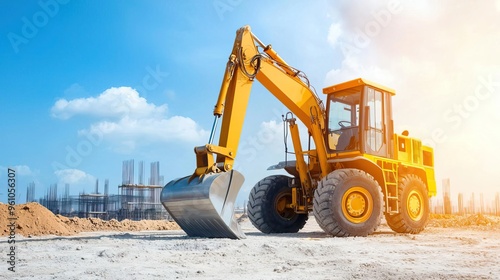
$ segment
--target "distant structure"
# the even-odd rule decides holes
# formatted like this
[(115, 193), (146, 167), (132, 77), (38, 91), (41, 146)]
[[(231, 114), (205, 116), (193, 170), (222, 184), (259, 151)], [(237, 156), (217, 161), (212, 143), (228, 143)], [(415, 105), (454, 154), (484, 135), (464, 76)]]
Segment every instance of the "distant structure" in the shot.
[(464, 194), (460, 193), (458, 195), (458, 214), (463, 215), (465, 214), (464, 204), (464, 200), (463, 195)]
[(138, 173), (139, 171), (138, 178), (138, 184), (140, 185), (144, 185), (144, 176), (145, 170), (144, 161), (139, 161), (139, 168)]
[(30, 182), (27, 187), (26, 200), (26, 202), (34, 202), (35, 200), (35, 184), (34, 182)]
[(450, 181), (449, 177), (445, 179), (444, 178), (442, 182), (443, 186), (443, 194), (444, 210), (444, 214), (450, 214), (452, 213), (451, 204), (450, 182)]
[(122, 184), (133, 184), (134, 182), (134, 160), (132, 159), (130, 160), (123, 161), (122, 174)]
[(44, 197), (40, 199), (40, 203), (44, 206), (49, 210), (56, 214), (59, 214), (60, 210), (60, 204), (57, 195), (57, 188), (58, 188), (57, 184), (51, 184)]
[(472, 192), (471, 197), (469, 203), (469, 209), (468, 213), (476, 213), (475, 200), (475, 196), (474, 192)]
[(500, 216), (500, 194), (498, 193), (496, 193), (495, 200), (495, 205), (494, 207), (495, 215)]
[[(169, 217), (166, 211), (160, 201), (160, 195), (162, 187), (159, 184), (163, 177), (159, 175), (159, 162), (152, 163), (151, 176), (150, 181), (156, 184), (144, 185), (145, 166), (143, 161), (139, 162), (138, 174), (139, 184), (134, 183), (135, 174), (134, 171), (134, 159), (123, 161), (122, 170), (122, 183), (119, 187), (120, 195), (109, 195), (109, 180), (105, 178), (104, 185), (104, 190), (100, 189), (99, 180), (96, 180), (93, 192), (87, 193), (84, 191), (76, 196), (70, 197), (70, 184), (65, 184), (64, 192), (62, 196), (58, 194), (58, 184), (51, 184), (45, 196), (38, 202), (54, 213), (70, 217), (76, 216), (84, 218), (119, 219), (117, 220), (130, 219), (136, 220), (147, 219), (165, 219)], [(28, 185), (26, 196), (28, 202), (34, 201), (35, 185), (32, 183)]]
[(105, 193), (99, 193), (99, 182), (100, 181), (96, 180), (94, 193), (88, 194), (80, 193), (79, 198), (79, 216), (86, 218), (92, 218), (92, 217), (105, 219), (109, 219), (108, 207), (108, 195), (107, 191), (109, 182), (106, 178), (105, 183)]
[(61, 200), (61, 214), (64, 213), (64, 214), (69, 213), (71, 213), (73, 209), (72, 206), (72, 202), (69, 194), (70, 184), (67, 183), (66, 182), (63, 196)]
[(149, 185), (159, 185), (159, 177), (160, 179), (159, 170), (160, 170), (158, 161), (151, 163), (150, 174)]
[(160, 170), (159, 161), (151, 162), (149, 184), (145, 186), (143, 182), (144, 167), (144, 163), (139, 161), (139, 183), (137, 184), (130, 180), (134, 175), (129, 173), (133, 170), (133, 165), (131, 168), (130, 164), (133, 164), (133, 160), (129, 160), (124, 162), (123, 178), (122, 183), (119, 187), (120, 197), (120, 209), (118, 215), (120, 219), (130, 219), (134, 220), (149, 219), (153, 220), (164, 219), (171, 219), (160, 201), (160, 196), (163, 185), (162, 187), (163, 176), (159, 176)]
[(484, 198), (483, 193), (480, 193), (480, 213), (485, 213), (485, 211)]
[(477, 196), (474, 192), (469, 195), (468, 200), (463, 193), (458, 193), (457, 200), (458, 204), (454, 206), (452, 202), (450, 178), (442, 180), (442, 186), (443, 196), (441, 201), (439, 197), (434, 197), (430, 199), (430, 209), (432, 213), (441, 214), (457, 214), (462, 215), (483, 214), (500, 216), (500, 193), (496, 192), (494, 197), (488, 201), (488, 196), (483, 193), (479, 193), (479, 201), (475, 200)]

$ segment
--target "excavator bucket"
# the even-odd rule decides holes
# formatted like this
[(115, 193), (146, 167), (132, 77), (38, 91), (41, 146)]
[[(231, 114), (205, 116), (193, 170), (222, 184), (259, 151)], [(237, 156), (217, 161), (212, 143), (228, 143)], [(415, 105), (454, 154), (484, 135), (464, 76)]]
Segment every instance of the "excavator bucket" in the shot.
[(237, 195), (243, 183), (244, 179), (243, 175), (235, 170), (232, 170), (227, 172), (205, 175), (200, 178), (193, 178), (191, 181), (189, 176), (171, 181), (163, 189), (161, 195), (161, 202), (169, 213), (181, 228), (186, 232), (188, 236), (195, 237), (222, 238), (241, 239), (245, 237), (234, 217), (234, 208)]

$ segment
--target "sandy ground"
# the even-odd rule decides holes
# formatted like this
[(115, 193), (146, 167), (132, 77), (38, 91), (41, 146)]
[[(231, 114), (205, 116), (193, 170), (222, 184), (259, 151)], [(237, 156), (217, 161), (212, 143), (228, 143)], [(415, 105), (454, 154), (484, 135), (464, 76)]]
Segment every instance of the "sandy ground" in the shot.
[[(488, 229), (484, 227), (448, 228), (429, 227), (419, 235), (396, 234), (384, 225), (372, 236), (361, 238), (334, 238), (325, 236), (312, 216), (303, 230), (297, 234), (286, 234), (266, 235), (259, 232), (246, 220), (240, 223), (248, 239), (241, 240), (189, 238), (180, 230), (127, 232), (86, 232), (71, 236), (37, 236), (31, 238), (16, 236), (17, 256), (16, 272), (7, 271), (8, 264), (2, 260), (0, 278), (9, 279), (226, 279), (500, 279), (500, 231), (498, 227)], [(8, 248), (7, 237), (0, 237), (0, 254), (4, 259)]]

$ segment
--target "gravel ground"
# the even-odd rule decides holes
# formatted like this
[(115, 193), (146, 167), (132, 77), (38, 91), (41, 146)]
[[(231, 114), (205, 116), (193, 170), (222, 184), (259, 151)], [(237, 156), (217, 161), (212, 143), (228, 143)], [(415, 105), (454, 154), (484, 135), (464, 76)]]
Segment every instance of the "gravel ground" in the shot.
[[(500, 231), (497, 227), (489, 229), (484, 227), (444, 228), (430, 227), (418, 235), (396, 234), (384, 225), (370, 237), (333, 238), (325, 235), (312, 217), (299, 234), (284, 234), (266, 235), (259, 232), (246, 220), (240, 223), (248, 238), (241, 240), (188, 238), (181, 230), (127, 232), (87, 232), (72, 236), (16, 237), (16, 272), (7, 271), (9, 264), (2, 260), (0, 278), (11, 279), (159, 279), (351, 279), (500, 279)], [(5, 260), (9, 249), (6, 237), (0, 237), (0, 252)]]

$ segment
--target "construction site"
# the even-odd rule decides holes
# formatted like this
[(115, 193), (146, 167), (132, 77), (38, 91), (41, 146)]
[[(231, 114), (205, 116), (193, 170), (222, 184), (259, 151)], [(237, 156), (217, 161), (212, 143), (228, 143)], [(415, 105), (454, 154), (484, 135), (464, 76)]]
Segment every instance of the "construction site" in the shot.
[(488, 196), (481, 193), (477, 194), (473, 192), (468, 194), (460, 193), (453, 195), (452, 191), (450, 177), (442, 180), (441, 188), (443, 193), (442, 197), (438, 197), (431, 199), (431, 205), (430, 207), (431, 213), (438, 214), (445, 214), (468, 215), (480, 214), (500, 216), (500, 193), (496, 192), (493, 196)]
[(3, 1), (0, 87), (2, 150), (0, 161), (0, 279), (250, 279), (371, 279), (500, 279), (500, 184), (497, 179), (500, 132), (500, 58), (497, 47), (500, 43), (500, 1), (258, 1), (224, 0), (202, 1), (87, 1), (42, 0), (36, 1)]
[(108, 220), (115, 219), (119, 221), (126, 219), (138, 221), (143, 220), (172, 220), (160, 201), (160, 194), (164, 184), (163, 178), (160, 174), (160, 164), (158, 161), (150, 163), (150, 175), (147, 181), (145, 175), (145, 166), (144, 161), (139, 161), (137, 171), (138, 177), (136, 183), (135, 176), (135, 168), (134, 159), (123, 161), (122, 172), (122, 183), (118, 186), (119, 194), (111, 194), (109, 191), (109, 179), (104, 180), (104, 185), (100, 185), (99, 180), (96, 180), (95, 185), (91, 193), (82, 192), (77, 195), (70, 195), (70, 184), (65, 184), (63, 193), (60, 193), (57, 184), (52, 184), (47, 190), (45, 195), (39, 199), (35, 199), (35, 183), (30, 183), (27, 188), (26, 198), (26, 202), (38, 202), (55, 214), (59, 214), (68, 217), (91, 218), (99, 218), (103, 220)]
[[(104, 185), (100, 187), (99, 181), (95, 182), (94, 190), (91, 194), (83, 192), (77, 195), (70, 195), (70, 184), (65, 184), (62, 194), (58, 192), (58, 184), (51, 184), (43, 198), (35, 199), (35, 183), (30, 183), (27, 188), (26, 202), (38, 202), (55, 214), (71, 217), (90, 218), (99, 218), (105, 220), (115, 219), (120, 221), (126, 219), (138, 221), (143, 220), (173, 220), (160, 202), (160, 194), (164, 185), (163, 178), (159, 173), (159, 162), (151, 162), (150, 167), (150, 176), (146, 185), (144, 161), (138, 161), (138, 180), (135, 184), (135, 171), (134, 160), (123, 161), (122, 174), (122, 184), (118, 186), (119, 194), (109, 194), (109, 180), (104, 180)], [(488, 197), (481, 193), (477, 194), (473, 193), (468, 194), (460, 193), (453, 195), (450, 181), (449, 177), (442, 181), (443, 196), (439, 197), (433, 197), (430, 201), (430, 212), (436, 214), (446, 214), (469, 215), (480, 214), (500, 216), (500, 192)], [(242, 213), (245, 209), (237, 209), (237, 212)]]

